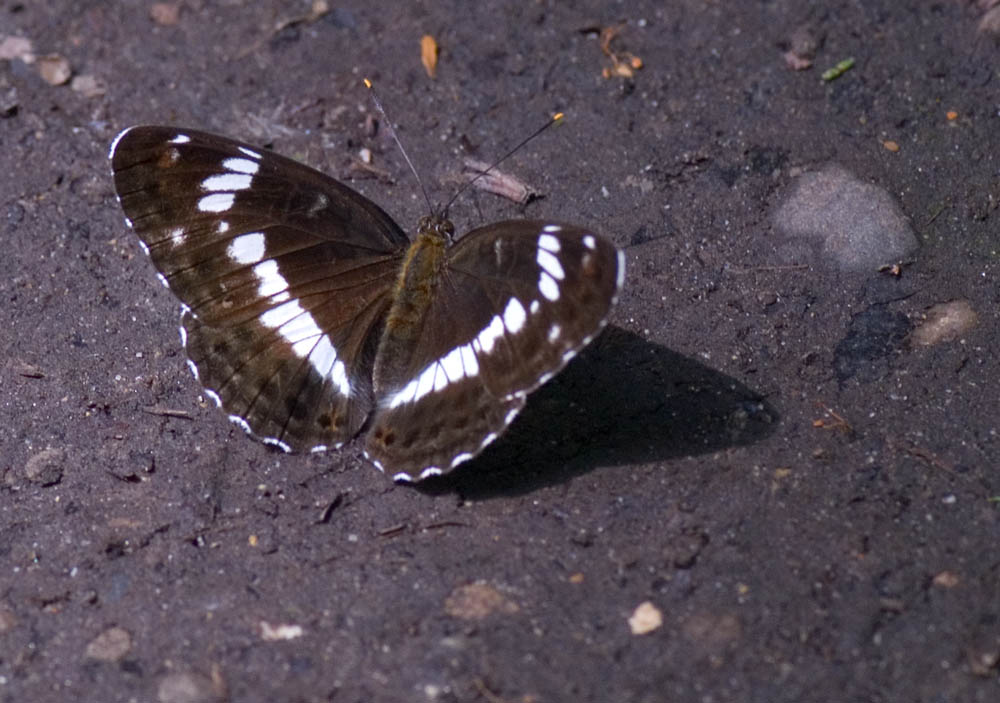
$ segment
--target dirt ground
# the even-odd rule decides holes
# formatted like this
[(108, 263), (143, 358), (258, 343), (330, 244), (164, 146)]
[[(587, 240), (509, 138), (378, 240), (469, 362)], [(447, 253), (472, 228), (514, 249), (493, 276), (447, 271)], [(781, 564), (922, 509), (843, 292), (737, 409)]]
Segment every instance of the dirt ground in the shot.
[[(0, 385), (0, 701), (472, 701), (517, 703), (563, 701), (1000, 701), (1000, 491), (996, 353), (1000, 222), (1000, 49), (986, 2), (636, 0), (374, 3), (349, 0), (314, 14), (304, 2), (1, 2), (0, 35), (30, 39), (30, 49), (0, 62)], [(249, 439), (206, 399), (186, 368), (177, 333), (177, 302), (157, 281), (115, 202), (106, 154), (112, 137), (130, 123), (168, 123), (220, 132), (298, 158), (352, 184), (412, 230), (427, 207), (385, 129), (372, 136), (363, 75), (372, 78), (434, 200), (447, 200), (460, 181), (463, 156), (491, 160), (560, 109), (568, 118), (516, 154), (504, 167), (542, 194), (524, 207), (478, 190), (461, 197), (451, 213), (459, 230), (509, 217), (549, 218), (593, 226), (626, 250), (626, 287), (605, 335), (533, 398), (508, 434), (455, 474), (418, 489), (394, 485), (363, 460), (357, 443), (323, 456), (283, 455)], [(818, 261), (779, 258), (772, 216), (799, 173), (834, 163), (893, 195), (921, 245), (897, 270), (842, 271)], [(965, 300), (979, 319), (957, 337), (922, 347), (910, 336), (933, 305)], [(433, 34), (441, 48), (434, 79), (420, 62), (419, 40)], [(850, 56), (855, 66), (831, 81), (820, 74)], [(791, 50), (814, 65), (795, 71), (784, 55)], [(621, 26), (617, 34), (603, 52), (600, 29)], [(373, 151), (372, 170), (358, 165), (363, 146)], [(57, 75), (66, 58), (75, 80)]]

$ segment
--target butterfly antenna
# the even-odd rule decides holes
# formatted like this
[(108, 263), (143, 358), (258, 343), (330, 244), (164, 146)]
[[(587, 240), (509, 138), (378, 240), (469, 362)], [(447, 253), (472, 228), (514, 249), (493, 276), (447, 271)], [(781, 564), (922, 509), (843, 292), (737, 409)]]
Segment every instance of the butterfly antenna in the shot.
[(478, 173), (475, 177), (464, 184), (452, 197), (445, 206), (443, 211), (445, 218), (452, 203), (463, 193), (477, 181), (496, 168), (528, 143), (550, 127), (559, 122), (564, 118), (564, 113), (558, 111), (546, 123), (524, 139), (511, 149), (504, 155), (487, 168)]
[(369, 91), (373, 102), (377, 110), (408, 166), (415, 178), (418, 184), (427, 204), (429, 212), (435, 212), (425, 187), (419, 175), (396, 133), (375, 91), (372, 83), (367, 77), (362, 80)]

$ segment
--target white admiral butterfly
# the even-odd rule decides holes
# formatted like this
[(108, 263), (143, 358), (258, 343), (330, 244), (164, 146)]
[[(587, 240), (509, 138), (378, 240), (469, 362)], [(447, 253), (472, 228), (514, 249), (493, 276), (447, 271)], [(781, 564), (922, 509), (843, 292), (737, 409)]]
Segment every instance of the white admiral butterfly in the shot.
[(181, 333), (192, 370), (210, 395), (245, 432), (286, 451), (324, 451), (363, 433), (365, 457), (403, 482), (440, 474), (475, 456), (505, 430), (524, 405), (528, 394), (557, 373), (604, 326), (624, 280), (624, 256), (612, 243), (585, 228), (542, 221), (510, 220), (479, 228), (452, 242), (453, 224), (442, 216), (423, 217), (412, 242), (382, 208), (343, 184), (296, 161), (219, 136), (177, 127), (135, 126), (120, 133), (109, 149), (115, 188), (126, 217), (165, 284), (182, 302)]

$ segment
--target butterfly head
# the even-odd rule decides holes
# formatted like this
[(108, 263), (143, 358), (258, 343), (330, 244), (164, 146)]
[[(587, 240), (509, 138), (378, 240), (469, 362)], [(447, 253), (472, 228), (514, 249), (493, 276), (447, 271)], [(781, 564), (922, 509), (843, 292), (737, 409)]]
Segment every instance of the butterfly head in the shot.
[(452, 222), (447, 219), (446, 215), (432, 215), (423, 216), (418, 223), (418, 236), (426, 234), (441, 238), (449, 244), (453, 242), (454, 226)]

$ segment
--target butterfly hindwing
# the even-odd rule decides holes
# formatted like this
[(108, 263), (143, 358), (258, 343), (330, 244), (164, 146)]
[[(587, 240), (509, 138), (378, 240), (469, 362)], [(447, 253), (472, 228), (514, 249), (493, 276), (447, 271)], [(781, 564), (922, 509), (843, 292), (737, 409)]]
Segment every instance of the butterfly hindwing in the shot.
[(372, 408), (371, 365), (407, 239), (390, 217), (369, 200), (323, 174), (293, 160), (212, 134), (173, 127), (143, 126), (127, 130), (113, 143), (111, 157), (116, 189), (125, 214), (167, 286), (184, 304), (182, 327), (192, 365), (202, 383), (239, 424), (257, 436), (287, 449), (302, 450), (337, 445), (356, 434)]

